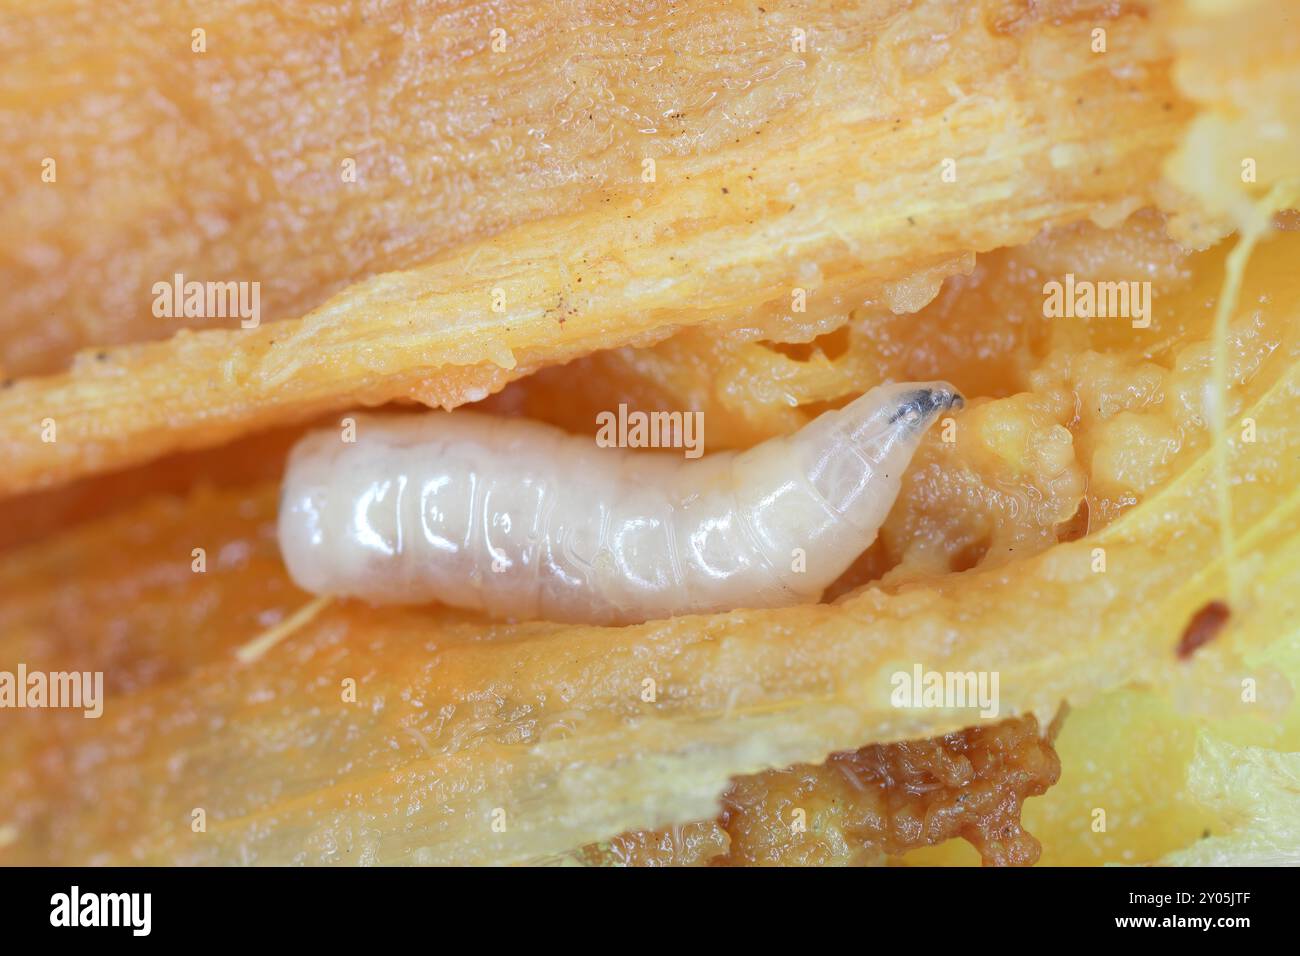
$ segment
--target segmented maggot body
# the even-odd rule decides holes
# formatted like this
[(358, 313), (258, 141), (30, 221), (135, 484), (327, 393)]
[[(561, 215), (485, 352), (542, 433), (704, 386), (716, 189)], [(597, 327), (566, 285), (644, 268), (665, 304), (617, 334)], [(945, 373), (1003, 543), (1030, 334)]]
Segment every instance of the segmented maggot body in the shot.
[(838, 411), (827, 412), (793, 435), (770, 440), (741, 453), (725, 452), (694, 461), (608, 447), (539, 423), (463, 411), (357, 416), (355, 442), (344, 442), (338, 431), (314, 431), (295, 447), (286, 472), (279, 523), (280, 547), (293, 579), (310, 592), (361, 598), (374, 603), (444, 603), (509, 618), (616, 624), (743, 607), (769, 607), (812, 601), (871, 543), (897, 495), (902, 474), (927, 426), (961, 398), (944, 382), (879, 386)]

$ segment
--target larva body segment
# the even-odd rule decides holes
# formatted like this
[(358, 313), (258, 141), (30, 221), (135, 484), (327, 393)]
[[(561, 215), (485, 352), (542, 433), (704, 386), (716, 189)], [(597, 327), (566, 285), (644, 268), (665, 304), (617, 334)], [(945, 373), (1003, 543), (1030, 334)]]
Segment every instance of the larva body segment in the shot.
[(533, 422), (466, 412), (358, 416), (355, 443), (344, 443), (336, 430), (314, 431), (296, 445), (286, 473), (279, 521), (280, 547), (293, 580), (310, 592), (362, 598), (374, 603), (443, 603), (512, 618), (617, 624), (742, 607), (769, 607), (815, 600), (872, 541), (899, 491), (901, 474), (930, 422), (962, 400), (948, 384), (929, 383), (879, 386), (840, 410), (824, 414), (794, 435), (772, 440), (740, 453), (721, 453), (696, 461), (597, 447), (593, 441)]

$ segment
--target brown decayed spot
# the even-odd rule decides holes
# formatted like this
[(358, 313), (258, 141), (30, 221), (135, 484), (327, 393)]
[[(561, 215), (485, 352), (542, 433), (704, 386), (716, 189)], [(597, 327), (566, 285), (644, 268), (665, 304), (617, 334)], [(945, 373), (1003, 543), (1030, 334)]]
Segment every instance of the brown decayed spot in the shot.
[(1020, 815), (1025, 798), (1045, 793), (1059, 779), (1060, 763), (1051, 741), (1058, 722), (1043, 736), (1034, 716), (1024, 716), (924, 740), (867, 746), (855, 751), (833, 754), (821, 766), (804, 764), (735, 779), (722, 798), (722, 812), (716, 819), (621, 834), (607, 842), (584, 847), (576, 857), (589, 865), (656, 866), (787, 866), (881, 864), (910, 850), (962, 837), (978, 851), (985, 866), (1031, 865), (1041, 853), (1038, 841), (1021, 826)]
[(1209, 602), (1193, 615), (1184, 631), (1177, 648), (1178, 659), (1187, 660), (1198, 649), (1216, 637), (1228, 620), (1230, 613), (1228, 605), (1221, 601), (1215, 600)]

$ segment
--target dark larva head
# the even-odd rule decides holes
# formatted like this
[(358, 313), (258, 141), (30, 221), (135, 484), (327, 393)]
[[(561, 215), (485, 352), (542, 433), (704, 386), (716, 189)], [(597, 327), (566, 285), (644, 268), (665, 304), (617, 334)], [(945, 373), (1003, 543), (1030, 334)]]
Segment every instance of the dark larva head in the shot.
[(804, 441), (813, 445), (848, 443), (883, 460), (889, 448), (901, 446), (914, 447), (924, 433), (944, 412), (964, 406), (964, 400), (955, 387), (944, 381), (901, 382), (878, 385), (837, 411), (826, 413), (804, 428)]
[(951, 409), (964, 407), (964, 399), (956, 389), (945, 383), (932, 383), (911, 389), (899, 395), (889, 418), (889, 424), (905, 423), (912, 432), (924, 431), (938, 415)]
[(848, 525), (862, 532), (861, 548), (868, 546), (899, 492), (903, 475), (927, 429), (945, 412), (964, 403), (958, 391), (945, 381), (889, 383), (877, 386), (837, 411), (820, 416), (791, 438), (806, 462), (805, 473), (820, 499)]

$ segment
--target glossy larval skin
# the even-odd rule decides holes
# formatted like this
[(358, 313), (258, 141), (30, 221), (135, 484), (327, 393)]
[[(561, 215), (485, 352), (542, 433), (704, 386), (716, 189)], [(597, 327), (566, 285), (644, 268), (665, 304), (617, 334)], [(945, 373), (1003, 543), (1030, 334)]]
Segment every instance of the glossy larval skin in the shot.
[(280, 549), (295, 583), (313, 593), (361, 598), (378, 605), (437, 602), (505, 617), (617, 625), (743, 607), (771, 607), (814, 601), (874, 539), (899, 491), (901, 476), (929, 424), (962, 401), (950, 384), (894, 383), (873, 389), (839, 410), (827, 412), (791, 436), (772, 439), (741, 453), (726, 452), (691, 461), (660, 454), (599, 447), (591, 440), (534, 422), (465, 412), (357, 417), (354, 442), (335, 429), (312, 432), (294, 448), (284, 481), (279, 522)]

